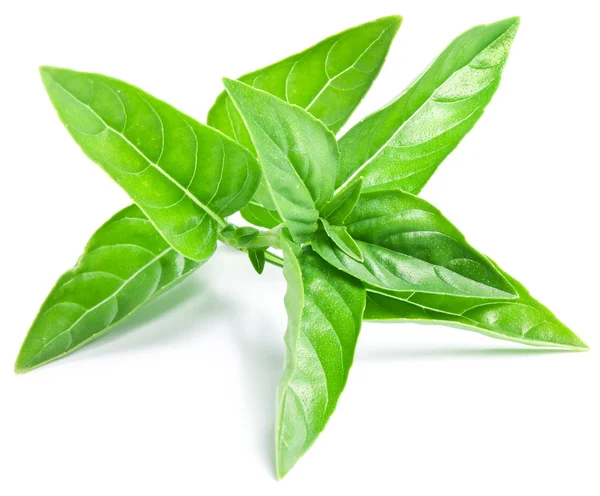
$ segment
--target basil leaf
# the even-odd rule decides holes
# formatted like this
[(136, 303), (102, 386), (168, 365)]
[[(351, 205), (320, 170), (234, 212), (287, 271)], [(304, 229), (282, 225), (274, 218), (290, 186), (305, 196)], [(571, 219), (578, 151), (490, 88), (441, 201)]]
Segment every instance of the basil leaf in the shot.
[(321, 214), (331, 223), (337, 225), (342, 224), (355, 207), (360, 195), (362, 187), (362, 179), (360, 179), (333, 197), (324, 207)]
[[(300, 106), (319, 119), (333, 132), (338, 132), (368, 91), (382, 67), (392, 41), (401, 24), (401, 16), (392, 16), (379, 19), (350, 29), (326, 39), (311, 48), (262, 69), (242, 76), (239, 80), (258, 89), (268, 92), (289, 103)], [(208, 125), (220, 130), (250, 150), (256, 151), (245, 124), (227, 93), (223, 92), (218, 98), (208, 114)], [(251, 214), (248, 207), (242, 210), (242, 215), (250, 222), (275, 215), (275, 209), (265, 188), (261, 186), (255, 195)], [(264, 208), (270, 212), (257, 213)], [(279, 219), (274, 225), (279, 225), (283, 221)], [(263, 227), (269, 227), (262, 223), (257, 223)]]
[(262, 232), (257, 229), (249, 226), (237, 227), (229, 223), (226, 227), (221, 230), (220, 235), (220, 239), (229, 245), (235, 248), (247, 248), (257, 240)]
[(355, 241), (348, 233), (344, 226), (332, 226), (328, 221), (321, 219), (325, 233), (329, 238), (332, 241), (336, 244), (338, 248), (351, 258), (359, 262), (363, 261), (362, 253)]
[(265, 255), (265, 250), (260, 248), (249, 248), (248, 251), (248, 255), (250, 259), (252, 265), (258, 274), (262, 274), (264, 270), (266, 260)]
[(411, 293), (393, 293), (387, 294), (368, 293), (364, 318), (368, 320), (381, 321), (404, 321), (443, 324), (474, 331), (492, 337), (535, 346), (553, 346), (577, 350), (588, 350), (587, 345), (555, 316), (552, 312), (531, 296), (522, 284), (498, 268), (498, 269), (516, 290), (519, 296), (513, 300), (489, 300)]
[(269, 210), (252, 201), (240, 211), (243, 218), (247, 221), (255, 225), (269, 229), (275, 227), (283, 222), (276, 210)]
[(360, 197), (355, 209), (345, 221), (349, 234), (356, 240), (364, 258), (363, 264), (357, 262), (338, 249), (322, 235), (318, 235), (312, 243), (315, 250), (331, 264), (371, 285), (388, 290), (411, 291), (488, 298), (511, 298), (517, 295), (510, 284), (488, 259), (479, 253), (467, 243), (463, 235), (434, 207), (424, 200), (403, 191), (384, 188), (363, 193)]
[(130, 206), (119, 212), (100, 228), (90, 239), (76, 266), (61, 276), (43, 304), (25, 339), (15, 365), (15, 372), (25, 372), (70, 353), (107, 332), (115, 324), (129, 315), (142, 305), (182, 280), (201, 264), (185, 258), (169, 246), (137, 206)]
[(389, 105), (367, 117), (344, 135), (340, 141), (341, 161), (336, 186), (349, 183), (362, 175), (365, 188), (384, 184), (417, 194), (439, 165), (474, 125), (481, 115), (498, 87), (501, 73), (519, 24), (519, 18), (511, 18), (493, 24), (478, 26), (457, 37), (429, 68), (405, 92)]
[(276, 468), (278, 478), (283, 477), (309, 448), (323, 429), (334, 410), (348, 378), (360, 329), (365, 301), (365, 290), (360, 282), (328, 265), (308, 248), (301, 252), (282, 236), (282, 245), (284, 253), (284, 273), (287, 283), (285, 302), (288, 315), (288, 327), (285, 335), (286, 351), (284, 370), (278, 391), (278, 415), (276, 433)]
[[(368, 91), (383, 65), (391, 43), (401, 24), (401, 16), (390, 16), (357, 26), (325, 39), (313, 47), (259, 70), (240, 77), (240, 81), (274, 95), (287, 102), (304, 108), (334, 132), (338, 132)], [(227, 93), (223, 92), (208, 113), (208, 124), (220, 130), (250, 150), (255, 149), (242, 118)]]
[[(288, 85), (293, 94), (302, 92), (307, 80), (316, 81), (310, 72), (305, 74), (299, 71), (299, 66), (310, 67), (323, 58), (323, 50), (327, 51), (330, 61), (336, 64), (345, 57), (355, 56), (357, 62), (365, 62), (366, 56), (359, 60), (363, 50), (370, 57), (379, 57), (378, 64), (370, 75), (372, 83), (381, 67), (390, 44), (400, 24), (400, 18), (392, 17), (382, 19), (353, 28), (330, 38), (316, 46), (301, 53), (242, 77), (241, 79), (267, 91), (273, 91), (277, 94), (278, 89)], [(317, 100), (319, 105), (314, 105), (308, 110), (326, 121), (332, 121), (334, 130), (338, 130), (349, 116), (362, 97), (356, 100), (353, 107), (348, 105), (351, 100), (336, 99), (334, 94), (355, 95), (350, 91), (344, 92), (325, 87)], [(210, 125), (219, 129), (233, 138), (238, 138), (228, 125), (229, 121), (228, 113), (231, 113), (233, 122), (242, 125), (242, 121), (227, 94), (222, 92), (209, 114), (208, 121)], [(282, 222), (276, 211), (263, 209), (260, 205), (250, 204), (241, 211), (246, 220), (262, 227), (273, 228)], [(333, 122), (336, 113), (341, 114), (346, 113), (346, 118), (337, 123)], [(381, 35), (380, 40), (371, 45), (374, 34)], [(360, 88), (364, 95), (370, 87), (370, 83)], [(188, 259), (185, 264), (190, 267), (199, 265)], [(345, 74), (351, 74), (356, 71), (349, 65)], [(248, 138), (243, 144), (254, 149)], [(338, 80), (327, 86), (332, 86), (346, 76), (342, 75)], [(293, 67), (294, 78), (287, 78)], [(240, 136), (248, 136), (245, 127)], [(329, 98), (327, 106), (320, 104)], [(339, 51), (339, 47), (346, 47), (345, 50)], [(279, 91), (278, 96), (285, 96)], [(364, 45), (367, 41), (371, 46)], [(295, 65), (301, 60), (301, 64)]]
[(296, 242), (303, 243), (317, 230), (317, 221), (319, 217), (319, 210), (332, 197), (339, 159), (339, 153), (334, 135), (318, 120), (303, 109), (289, 104), (272, 95), (237, 81), (224, 79), (226, 88), (244, 120), (253, 140), (263, 172), (264, 180), (279, 214), (286, 224)]
[[(347, 66), (343, 75), (319, 89), (320, 95), (314, 105), (308, 110), (315, 116), (331, 123), (334, 131), (339, 130), (371, 86), (385, 60), (389, 46), (401, 22), (400, 17), (389, 17), (361, 25), (334, 36), (305, 51), (281, 61), (241, 77), (241, 80), (285, 99), (285, 88), (289, 87), (293, 95), (302, 93), (307, 88), (306, 81), (315, 81), (311, 67), (321, 60), (325, 68), (324, 52), (329, 55), (329, 61), (335, 65), (339, 64), (348, 57), (353, 57), (356, 64)], [(208, 124), (248, 147), (254, 149), (242, 120), (227, 94), (223, 92), (217, 99), (208, 116)], [(283, 222), (275, 210), (268, 210), (255, 203), (250, 203), (240, 211), (242, 216), (248, 221), (256, 225), (270, 229)], [(354, 73), (358, 63), (366, 62), (370, 56), (374, 70), (365, 76), (371, 78), (369, 82), (350, 91), (338, 90), (332, 86)], [(199, 265), (186, 258), (185, 265), (191, 270)], [(338, 98), (336, 94), (347, 95), (350, 99)], [(234, 132), (235, 126), (242, 127), (239, 133)], [(308, 68), (308, 72), (300, 72), (302, 66)], [(127, 233), (123, 233), (123, 243), (127, 240)], [(355, 91), (362, 91), (358, 99)], [(293, 77), (288, 77), (293, 68)], [(187, 270), (180, 277), (187, 275)], [(132, 206), (132, 210), (140, 210)], [(373, 43), (379, 37), (378, 41)]]
[(236, 212), (248, 203), (258, 186), (260, 179), (260, 169), (253, 156), (246, 150), (224, 135), (195, 121), (167, 104), (128, 84), (105, 76), (46, 67), (41, 69), (42, 77), (51, 100), (61, 119), (75, 140), (89, 157), (100, 166), (126, 191), (154, 224), (171, 246), (188, 258), (200, 261), (208, 259), (216, 248), (218, 226), (225, 226), (224, 217)]

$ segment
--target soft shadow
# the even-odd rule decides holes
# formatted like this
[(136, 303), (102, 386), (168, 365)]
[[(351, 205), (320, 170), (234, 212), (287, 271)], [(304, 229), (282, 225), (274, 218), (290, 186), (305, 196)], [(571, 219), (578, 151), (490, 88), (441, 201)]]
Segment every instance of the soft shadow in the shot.
[[(223, 300), (211, 290), (210, 285), (204, 278), (192, 276), (145, 305), (123, 321), (115, 325), (108, 334), (85, 346), (80, 352), (65, 358), (70, 361), (133, 351), (141, 348), (159, 346), (174, 340), (183, 339), (189, 336), (196, 335), (204, 330), (198, 324), (203, 316), (212, 315), (225, 315), (227, 306)], [(173, 314), (174, 310), (185, 311), (180, 318), (178, 312), (170, 316), (171, 321), (163, 318), (169, 314)], [(147, 325), (152, 321), (154, 325)], [(172, 322), (176, 319), (176, 325)]]
[(496, 357), (519, 356), (527, 357), (554, 354), (559, 354), (576, 352), (574, 350), (545, 348), (442, 348), (438, 349), (375, 349), (365, 350), (357, 355), (357, 361), (396, 361), (438, 359), (492, 358)]
[(280, 325), (267, 315), (260, 321), (251, 326), (248, 322), (240, 320), (230, 327), (232, 341), (238, 354), (238, 360), (244, 371), (245, 391), (245, 402), (248, 406), (249, 413), (255, 417), (251, 420), (256, 427), (253, 435), (259, 456), (263, 461), (266, 472), (275, 480), (275, 463), (274, 455), (275, 439), (276, 407), (276, 391), (283, 368), (284, 355), (283, 332)]
[[(262, 276), (255, 275), (248, 261), (234, 252), (230, 258), (226, 251), (216, 263), (210, 264), (155, 299), (143, 306), (121, 322), (112, 327), (108, 333), (89, 343), (76, 352), (51, 363), (47, 367), (66, 366), (73, 362), (107, 358), (119, 354), (135, 352), (145, 348), (159, 348), (175, 342), (182, 343), (196, 341), (218, 327), (223, 331), (223, 339), (230, 341), (235, 362), (242, 372), (244, 409), (240, 414), (246, 416), (254, 427), (251, 434), (253, 446), (266, 474), (275, 479), (274, 460), (276, 401), (277, 386), (283, 369), (285, 320), (281, 302), (283, 296), (277, 288), (282, 286), (282, 278), (279, 272), (267, 269)], [(238, 291), (232, 291), (216, 276), (222, 276), (223, 266), (227, 267), (228, 276), (235, 273), (234, 284), (239, 284), (242, 288), (252, 283), (252, 291), (258, 302), (235, 301)], [(272, 311), (266, 302), (275, 301), (281, 311)], [(209, 321), (216, 325), (205, 325)], [(253, 308), (243, 308), (247, 304)]]
[(129, 317), (120, 326), (124, 329), (118, 329), (122, 332), (126, 332), (131, 329), (141, 326), (152, 320), (167, 314), (180, 306), (184, 305), (189, 301), (196, 298), (203, 299), (209, 296), (206, 282), (198, 277), (189, 277), (148, 304)]

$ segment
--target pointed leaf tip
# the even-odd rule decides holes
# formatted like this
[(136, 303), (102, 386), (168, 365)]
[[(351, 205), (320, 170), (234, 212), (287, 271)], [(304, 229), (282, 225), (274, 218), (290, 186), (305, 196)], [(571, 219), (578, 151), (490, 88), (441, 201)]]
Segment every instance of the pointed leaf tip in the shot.
[(404, 18), (400, 15), (392, 15), (376, 19), (376, 20), (372, 22), (376, 23), (389, 24), (390, 26), (395, 28), (395, 31), (397, 31), (401, 25)]

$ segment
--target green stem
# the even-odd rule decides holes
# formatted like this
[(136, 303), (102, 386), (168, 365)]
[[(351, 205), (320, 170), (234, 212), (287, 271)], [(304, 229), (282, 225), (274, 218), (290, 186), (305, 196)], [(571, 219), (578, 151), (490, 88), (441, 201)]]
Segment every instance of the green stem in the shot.
[(277, 255), (266, 250), (265, 253), (265, 257), (266, 261), (278, 267), (283, 267), (283, 259)]

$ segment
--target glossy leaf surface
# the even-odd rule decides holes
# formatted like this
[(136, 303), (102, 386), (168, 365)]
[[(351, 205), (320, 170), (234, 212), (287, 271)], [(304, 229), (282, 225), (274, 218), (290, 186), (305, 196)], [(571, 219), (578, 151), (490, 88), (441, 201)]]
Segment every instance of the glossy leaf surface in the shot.
[(382, 189), (363, 193), (354, 210), (345, 221), (349, 234), (356, 240), (364, 259), (363, 263), (357, 262), (337, 248), (323, 236), (317, 236), (313, 243), (314, 249), (331, 264), (371, 285), (389, 290), (422, 292), (488, 298), (515, 298), (515, 291), (488, 259), (471, 247), (460, 232), (431, 204), (408, 193), (393, 189)]
[(61, 276), (41, 308), (23, 344), (15, 366), (16, 372), (24, 372), (65, 355), (103, 334), (142, 305), (181, 280), (200, 264), (186, 259), (168, 245), (138, 207), (130, 206), (118, 213), (106, 223), (92, 236), (76, 266)]
[[(392, 41), (401, 23), (401, 16), (390, 16), (360, 25), (330, 37), (308, 49), (269, 66), (240, 77), (240, 81), (278, 97), (282, 100), (305, 109), (335, 133), (340, 130), (369, 89), (382, 67)], [(208, 125), (220, 130), (250, 150), (255, 151), (254, 145), (242, 118), (227, 93), (223, 92), (218, 98), (208, 114)], [(253, 206), (245, 208), (242, 213), (245, 219), (263, 227), (271, 227), (263, 221), (276, 214), (276, 208), (271, 203), (265, 187), (261, 187), (256, 193)]]
[(365, 320), (382, 321), (403, 321), (444, 324), (475, 331), (493, 337), (535, 346), (553, 346), (586, 351), (587, 345), (582, 341), (549, 310), (530, 295), (523, 285), (498, 268), (517, 291), (519, 298), (512, 300), (490, 300), (410, 293), (395, 293), (388, 295), (369, 292), (364, 316)]
[(54, 68), (41, 68), (41, 74), (51, 100), (61, 119), (75, 140), (92, 160), (100, 165), (132, 198), (159, 230), (172, 247), (189, 258), (201, 261), (210, 257), (216, 248), (217, 228), (224, 225), (223, 218), (239, 210), (247, 204), (256, 190), (260, 181), (260, 169), (253, 156), (245, 149), (224, 135), (197, 122), (163, 102), (124, 82), (104, 76)]
[[(314, 115), (332, 123), (332, 129), (336, 131), (340, 128), (367, 91), (382, 66), (390, 44), (400, 24), (400, 17), (389, 17), (361, 25), (334, 36), (305, 51), (281, 61), (243, 76), (240, 80), (284, 98), (285, 88), (289, 87), (294, 95), (302, 93), (305, 87), (305, 81), (313, 78), (310, 68), (320, 62), (325, 69), (324, 53), (329, 54), (329, 62), (337, 66), (347, 57), (355, 57), (356, 65), (348, 64), (343, 75), (319, 89), (320, 95), (309, 110)], [(254, 148), (238, 113), (227, 94), (223, 92), (217, 100), (208, 115), (208, 123), (248, 147)], [(271, 229), (283, 221), (275, 210), (268, 210), (255, 203), (250, 203), (240, 211), (246, 220), (256, 225)], [(345, 74), (352, 75), (359, 63), (367, 62), (370, 57), (379, 58), (378, 62), (371, 58), (373, 71), (365, 77), (363, 86), (353, 89), (362, 91), (361, 95), (333, 87), (339, 82), (344, 82)], [(261, 256), (258, 252), (251, 255), (251, 260), (257, 270), (262, 266)], [(336, 97), (336, 93), (352, 97), (348, 100)], [(186, 266), (191, 268), (198, 265), (187, 259)], [(123, 232), (123, 242), (127, 240), (128, 233)], [(381, 36), (378, 42), (372, 44), (376, 37)], [(301, 72), (300, 67), (304, 67), (306, 72)], [(241, 128), (240, 132), (234, 132), (236, 128)], [(180, 277), (185, 277), (186, 271)], [(349, 46), (352, 50), (346, 51)]]
[(519, 24), (519, 18), (512, 18), (488, 25), (477, 26), (456, 38), (422, 75), (403, 93), (395, 101), (364, 119), (344, 135), (340, 140), (341, 162), (337, 182), (338, 186), (363, 176), (364, 189), (385, 184), (417, 194), (446, 156), (452, 151), (478, 120), (498, 87), (502, 71)]
[(339, 153), (334, 135), (319, 121), (303, 109), (289, 104), (268, 93), (237, 81), (225, 80), (226, 88), (244, 120), (256, 148), (259, 162), (262, 168), (264, 181), (279, 214), (286, 224), (295, 241), (299, 243), (305, 242), (317, 229), (319, 210), (332, 197), (339, 159)]
[(295, 245), (282, 238), (284, 254), (284, 273), (287, 283), (285, 302), (288, 315), (288, 327), (285, 335), (286, 353), (284, 372), (278, 391), (278, 414), (276, 434), (276, 461), (278, 478), (283, 477), (309, 448), (323, 429), (336, 406), (347, 380), (360, 330), (365, 300), (365, 289), (357, 280), (330, 266), (308, 248), (301, 252)]
[[(391, 43), (401, 23), (401, 16), (390, 16), (357, 26), (325, 39), (313, 47), (259, 70), (240, 77), (240, 81), (269, 93), (289, 103), (304, 108), (335, 133), (340, 129), (368, 91), (383, 65)], [(242, 118), (227, 93), (223, 91), (209, 112), (207, 124), (220, 130), (250, 150), (255, 149)]]

